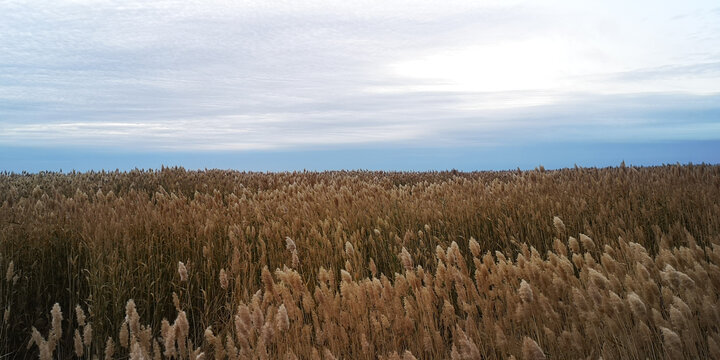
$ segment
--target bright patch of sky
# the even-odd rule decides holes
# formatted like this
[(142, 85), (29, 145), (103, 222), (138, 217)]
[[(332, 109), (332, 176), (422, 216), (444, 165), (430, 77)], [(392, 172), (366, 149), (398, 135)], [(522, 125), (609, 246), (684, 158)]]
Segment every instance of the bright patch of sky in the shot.
[(20, 147), (160, 151), (310, 151), (321, 148), (468, 148), (565, 142), (646, 143), (720, 140), (720, 5), (715, 1), (373, 1), (5, 1), (0, 1), (0, 148)]

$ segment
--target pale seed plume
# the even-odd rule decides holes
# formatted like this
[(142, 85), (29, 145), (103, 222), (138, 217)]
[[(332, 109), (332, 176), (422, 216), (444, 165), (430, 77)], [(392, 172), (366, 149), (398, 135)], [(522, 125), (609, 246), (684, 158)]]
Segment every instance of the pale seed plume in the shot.
[(183, 282), (187, 281), (188, 279), (188, 274), (187, 269), (185, 265), (181, 260), (179, 263), (178, 261), (178, 272), (180, 276), (180, 280)]
[(528, 337), (523, 337), (522, 351), (524, 360), (545, 360), (546, 358), (544, 353), (537, 343), (533, 340)]

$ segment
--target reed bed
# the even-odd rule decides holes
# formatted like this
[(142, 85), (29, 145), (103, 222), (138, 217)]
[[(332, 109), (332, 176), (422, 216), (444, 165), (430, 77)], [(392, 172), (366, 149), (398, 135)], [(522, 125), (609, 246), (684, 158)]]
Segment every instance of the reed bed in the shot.
[(719, 359), (720, 349), (720, 166), (678, 165), (640, 168), (623, 166), (615, 168), (487, 172), (340, 172), (246, 173), (231, 171), (188, 171), (177, 167), (154, 171), (0, 174), (0, 356), (9, 358), (166, 359), (601, 359)]

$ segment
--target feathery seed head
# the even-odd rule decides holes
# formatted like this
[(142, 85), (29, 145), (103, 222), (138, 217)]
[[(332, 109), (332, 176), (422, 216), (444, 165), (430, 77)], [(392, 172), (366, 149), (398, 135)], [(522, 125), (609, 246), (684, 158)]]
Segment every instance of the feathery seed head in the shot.
[(221, 288), (226, 289), (228, 288), (229, 283), (227, 275), (224, 268), (220, 270), (219, 277)]
[(580, 241), (587, 251), (594, 251), (596, 247), (594, 242), (590, 237), (586, 235), (581, 233), (580, 236)]
[(640, 297), (634, 292), (631, 292), (627, 294), (627, 299), (630, 306), (631, 310), (635, 316), (639, 319), (643, 319), (646, 314), (646, 307), (644, 303)]
[(580, 253), (580, 248), (577, 239), (571, 236), (568, 241), (568, 245), (570, 249), (573, 253), (578, 254)]
[(417, 360), (415, 356), (408, 350), (405, 350), (402, 360)]
[(113, 357), (115, 350), (114, 342), (112, 338), (108, 337), (105, 348), (104, 353), (104, 359), (107, 360), (111, 360)]
[(665, 327), (660, 327), (661, 332), (662, 336), (663, 344), (664, 349), (671, 359), (679, 359), (684, 358), (683, 353), (682, 342), (678, 334), (671, 330)]
[(120, 346), (124, 348), (128, 348), (129, 346), (129, 336), (128, 323), (127, 318), (122, 324), (120, 328), (119, 334), (119, 338)]
[(523, 341), (522, 350), (524, 360), (545, 360), (546, 358), (543, 351), (536, 342), (528, 337), (524, 337)]
[(353, 257), (355, 253), (355, 251), (353, 245), (348, 241), (346, 241), (345, 244), (345, 252), (348, 257)]
[(299, 264), (299, 259), (298, 255), (297, 250), (293, 250), (291, 254), (291, 266), (296, 269), (298, 268)]
[(80, 333), (78, 329), (76, 329), (74, 335), (74, 347), (75, 355), (79, 358), (83, 357), (84, 349)]
[(188, 274), (187, 269), (185, 265), (181, 260), (179, 263), (178, 261), (178, 272), (180, 276), (181, 281), (184, 282), (188, 280)]
[(58, 303), (55, 303), (51, 310), (52, 320), (51, 335), (51, 339), (55, 344), (62, 336), (62, 325), (61, 325), (63, 318), (62, 312), (60, 307)]
[(78, 326), (82, 327), (85, 326), (86, 316), (83, 310), (80, 306), (81, 305), (76, 305), (75, 311), (76, 313), (76, 319)]
[(523, 279), (521, 282), (519, 289), (519, 295), (521, 299), (524, 303), (531, 303), (533, 300), (533, 292), (529, 284)]
[(413, 262), (412, 258), (410, 254), (406, 249), (404, 246), (401, 251), (400, 258), (402, 264), (406, 271), (407, 270), (412, 270), (413, 266)]
[(89, 347), (91, 345), (93, 332), (92, 324), (88, 323), (83, 329), (83, 343), (84, 345)]
[(175, 308), (178, 312), (181, 310), (179, 297), (178, 296), (174, 291), (172, 294), (172, 300)]
[(471, 237), (469, 241), (469, 248), (473, 256), (476, 257), (480, 256), (481, 250), (481, 248), (477, 240), (472, 237)]
[(5, 279), (6, 282), (10, 282), (13, 279), (14, 275), (14, 261), (11, 260), (8, 266)]
[(285, 238), (286, 244), (286, 249), (291, 252), (296, 250), (296, 245), (294, 241), (289, 237), (287, 237)]
[(289, 326), (289, 321), (287, 312), (286, 308), (284, 304), (281, 304), (279, 308), (278, 307), (278, 312), (276, 318), (276, 325), (278, 329), (279, 332), (283, 332), (288, 330)]

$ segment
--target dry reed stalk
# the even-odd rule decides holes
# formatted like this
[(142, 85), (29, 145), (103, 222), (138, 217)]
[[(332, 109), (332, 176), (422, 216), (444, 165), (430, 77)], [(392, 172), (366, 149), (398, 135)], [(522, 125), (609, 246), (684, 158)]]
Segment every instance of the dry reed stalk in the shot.
[[(569, 169), (560, 171), (459, 174), (353, 172), (322, 174), (245, 174), (233, 172), (187, 172), (176, 168), (155, 172), (0, 176), (0, 218), (22, 218), (23, 224), (0, 225), (0, 264), (9, 271), (0, 272), (0, 307), (6, 312), (0, 327), (0, 348), (8, 338), (13, 350), (31, 332), (30, 348), (19, 351), (20, 357), (68, 357), (81, 350), (88, 359), (107, 351), (105, 358), (159, 358), (194, 359), (221, 355), (232, 358), (321, 358), (328, 353), (336, 358), (508, 358), (512, 356), (570, 358), (601, 355), (605, 358), (717, 358), (720, 276), (720, 211), (712, 200), (720, 196), (716, 183), (720, 167), (704, 166), (609, 169)], [(36, 293), (41, 304), (88, 304), (88, 315), (78, 305), (74, 312), (78, 327), (63, 335), (61, 310), (54, 307), (49, 320), (31, 319), (33, 311), (16, 299)], [(13, 333), (3, 329), (9, 318), (8, 330), (36, 323), (47, 339), (37, 330)], [(69, 277), (56, 269), (59, 263), (81, 277)], [(93, 336), (108, 340), (103, 348), (92, 345)], [(161, 325), (159, 335), (140, 321)], [(178, 314), (174, 322), (159, 321), (169, 313)], [(302, 245), (303, 267), (299, 267), (299, 250), (294, 239)]]

